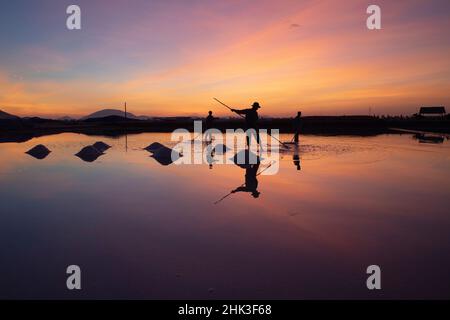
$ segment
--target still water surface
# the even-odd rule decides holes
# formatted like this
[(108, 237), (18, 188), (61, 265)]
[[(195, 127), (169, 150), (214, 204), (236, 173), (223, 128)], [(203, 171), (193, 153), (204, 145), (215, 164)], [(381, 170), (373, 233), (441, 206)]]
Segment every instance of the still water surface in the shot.
[[(245, 192), (233, 193), (218, 204), (214, 203), (245, 182), (245, 170), (235, 165), (176, 165), (162, 166), (142, 148), (155, 141), (170, 145), (170, 134), (146, 133), (117, 138), (68, 134), (62, 134), (36, 138), (24, 143), (0, 143), (0, 298), (88, 298), (231, 299), (394, 298), (450, 298), (450, 145), (447, 140), (440, 144), (420, 143), (409, 134), (368, 137), (304, 137), (300, 149), (300, 171), (291, 152), (283, 153), (279, 173), (271, 176), (258, 175), (258, 199)], [(81, 148), (100, 140), (113, 147), (91, 164), (74, 156)], [(380, 265), (382, 272), (382, 291), (374, 292), (366, 289), (366, 267), (372, 264)], [(66, 290), (66, 267), (73, 263), (82, 268), (82, 291)], [(38, 144), (44, 144), (52, 151), (45, 159), (39, 160), (23, 153)]]

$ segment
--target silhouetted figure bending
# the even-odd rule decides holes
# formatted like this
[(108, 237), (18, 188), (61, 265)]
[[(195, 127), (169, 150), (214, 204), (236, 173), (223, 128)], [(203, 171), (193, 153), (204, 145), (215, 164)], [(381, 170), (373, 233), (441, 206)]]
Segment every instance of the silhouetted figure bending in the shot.
[(295, 144), (298, 144), (299, 142), (299, 136), (302, 124), (301, 115), (303, 114), (299, 111), (294, 119), (294, 132), (295, 132), (294, 136), (294, 140)]
[(239, 187), (232, 191), (232, 193), (241, 192), (250, 192), (251, 194), (254, 198), (258, 198), (260, 194), (261, 193), (257, 190), (258, 186), (258, 184), (257, 175), (260, 164), (259, 162), (256, 164), (250, 165), (246, 168), (245, 181), (245, 185)]
[[(261, 108), (258, 102), (254, 102), (252, 105), (252, 108), (248, 109), (244, 109), (240, 110), (232, 109), (232, 111), (236, 113), (241, 115), (245, 115), (246, 128), (245, 129), (246, 131), (250, 129), (254, 132), (257, 143), (260, 144), (260, 140), (258, 126), (258, 122), (259, 118), (257, 110)], [(250, 140), (251, 136), (247, 135), (247, 145), (250, 146)]]

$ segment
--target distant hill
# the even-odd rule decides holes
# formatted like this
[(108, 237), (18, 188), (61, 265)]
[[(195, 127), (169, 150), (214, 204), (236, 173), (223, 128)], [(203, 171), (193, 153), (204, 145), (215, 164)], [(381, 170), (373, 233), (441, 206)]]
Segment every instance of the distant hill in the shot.
[(5, 120), (10, 120), (19, 119), (20, 117), (13, 115), (10, 114), (2, 111), (0, 109), (0, 119)]
[(62, 121), (73, 121), (74, 119), (68, 116), (64, 116), (59, 118), (55, 119), (57, 120)]
[(129, 118), (131, 117), (126, 118), (122, 116), (112, 115), (110, 116), (103, 117), (87, 118), (81, 121), (83, 121), (92, 123), (111, 122), (135, 122), (141, 119), (133, 118)]
[[(125, 112), (120, 110), (114, 109), (105, 109), (93, 113), (87, 116), (81, 118), (80, 120), (85, 120), (89, 119), (102, 118), (113, 116), (125, 117), (125, 113)], [(150, 117), (144, 116), (137, 116), (131, 113), (127, 112), (126, 116), (129, 119), (142, 120), (146, 120)]]

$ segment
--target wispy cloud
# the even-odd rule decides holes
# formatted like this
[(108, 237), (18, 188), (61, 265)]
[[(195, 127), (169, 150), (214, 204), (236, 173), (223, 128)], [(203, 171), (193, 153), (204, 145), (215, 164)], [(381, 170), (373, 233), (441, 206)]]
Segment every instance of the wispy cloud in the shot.
[[(450, 41), (447, 34), (450, 24), (444, 12), (449, 8), (445, 1), (379, 1), (383, 14), (383, 30), (374, 32), (365, 29), (365, 3), (360, 1), (259, 1), (257, 6), (254, 1), (138, 1), (132, 6), (125, 5), (123, 1), (108, 1), (108, 7), (101, 1), (81, 2), (86, 18), (83, 30), (78, 34), (65, 31), (53, 32), (46, 41), (17, 44), (17, 54), (3, 52), (0, 64), (0, 106), (8, 106), (9, 111), (24, 114), (63, 114), (80, 115), (104, 106), (113, 107), (126, 99), (138, 114), (183, 114), (200, 113), (210, 109), (212, 95), (221, 95), (235, 105), (244, 105), (259, 99), (264, 106), (263, 113), (272, 115), (291, 114), (299, 105), (307, 113), (360, 113), (371, 107), (386, 113), (412, 113), (419, 104), (448, 104), (450, 100)], [(41, 38), (46, 29), (33, 31)]]

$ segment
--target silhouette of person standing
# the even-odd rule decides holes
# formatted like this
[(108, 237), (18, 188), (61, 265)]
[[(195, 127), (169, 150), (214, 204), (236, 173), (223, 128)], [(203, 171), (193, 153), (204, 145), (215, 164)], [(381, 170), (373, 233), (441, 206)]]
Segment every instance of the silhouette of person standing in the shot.
[(299, 145), (299, 136), (302, 124), (301, 115), (303, 114), (299, 111), (294, 119), (294, 132), (295, 132), (294, 136), (294, 140), (295, 144)]
[(260, 164), (259, 162), (256, 164), (250, 165), (246, 168), (245, 179), (245, 185), (237, 188), (230, 193), (243, 192), (249, 192), (254, 198), (258, 198), (260, 194), (260, 192), (256, 189), (258, 188), (258, 184), (257, 175)]
[[(213, 123), (216, 118), (212, 115), (212, 111), (210, 111), (209, 110), (208, 115), (205, 120), (205, 131), (206, 131), (213, 128)], [(207, 141), (211, 141), (212, 139), (212, 137), (210, 133), (209, 133), (205, 136), (205, 140)]]
[(210, 111), (209, 110), (208, 115), (205, 120), (205, 128), (208, 129), (212, 128), (213, 127), (213, 123), (215, 119), (216, 118), (212, 115), (212, 111)]
[(258, 122), (259, 118), (257, 110), (261, 108), (258, 102), (255, 102), (252, 104), (252, 108), (248, 109), (236, 110), (238, 109), (230, 109), (234, 112), (241, 115), (245, 115), (245, 119), (246, 125), (245, 131), (250, 130), (250, 131), (246, 138), (247, 140), (247, 145), (250, 146), (251, 135), (249, 134), (254, 134), (258, 145), (260, 144), (260, 139), (258, 127)]

